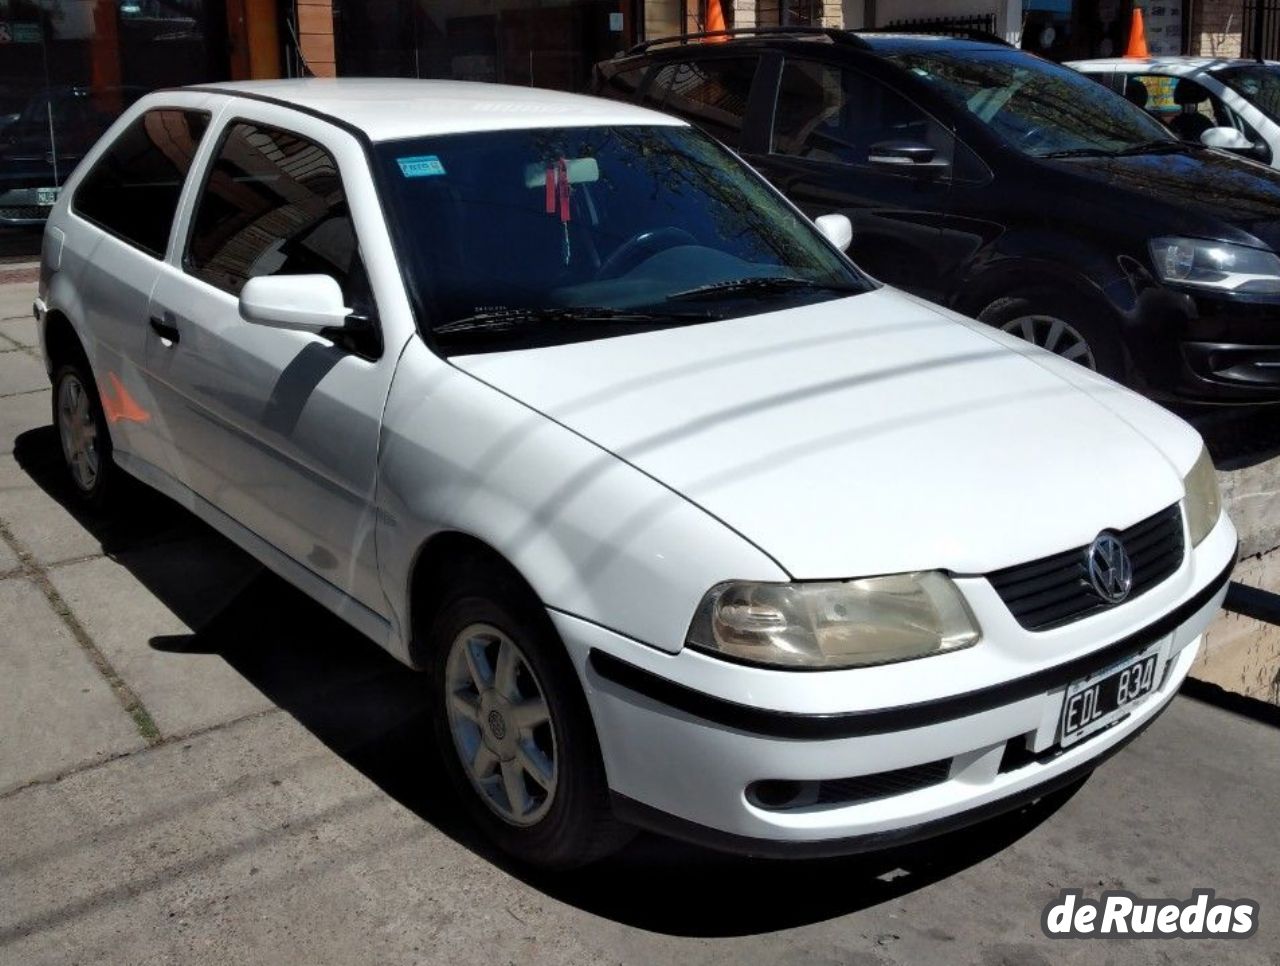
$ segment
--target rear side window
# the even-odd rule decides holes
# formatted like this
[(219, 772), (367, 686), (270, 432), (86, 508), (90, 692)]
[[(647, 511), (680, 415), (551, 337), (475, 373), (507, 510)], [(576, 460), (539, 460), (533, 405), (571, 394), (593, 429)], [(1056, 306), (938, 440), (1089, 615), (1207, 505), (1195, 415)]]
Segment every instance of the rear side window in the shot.
[(324, 147), (294, 133), (244, 122), (232, 123), (214, 160), (196, 210), (184, 264), (191, 275), (236, 296), (251, 277), (280, 274), (327, 274), (338, 280), (350, 305), (356, 305), (368, 291), (346, 198), (336, 161)]
[(750, 92), (759, 61), (758, 56), (717, 58), (667, 64), (657, 69), (644, 98), (647, 106), (686, 118), (723, 143), (733, 148), (740, 146)]
[(163, 257), (184, 181), (209, 122), (208, 113), (175, 109), (148, 110), (121, 133), (80, 183), (73, 198), (73, 211), (112, 234), (158, 258)]

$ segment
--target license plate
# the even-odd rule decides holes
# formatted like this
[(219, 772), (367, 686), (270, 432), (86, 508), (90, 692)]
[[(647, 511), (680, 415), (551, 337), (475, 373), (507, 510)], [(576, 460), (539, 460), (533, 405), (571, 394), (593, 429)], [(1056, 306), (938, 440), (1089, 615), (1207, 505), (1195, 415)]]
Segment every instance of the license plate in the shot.
[(1109, 726), (1125, 715), (1153, 691), (1159, 682), (1164, 649), (1163, 642), (1103, 670), (1070, 683), (1067, 687), (1062, 712), (1060, 745), (1065, 747)]
[(58, 187), (44, 187), (36, 189), (36, 204), (42, 206), (52, 206), (57, 202), (59, 191)]

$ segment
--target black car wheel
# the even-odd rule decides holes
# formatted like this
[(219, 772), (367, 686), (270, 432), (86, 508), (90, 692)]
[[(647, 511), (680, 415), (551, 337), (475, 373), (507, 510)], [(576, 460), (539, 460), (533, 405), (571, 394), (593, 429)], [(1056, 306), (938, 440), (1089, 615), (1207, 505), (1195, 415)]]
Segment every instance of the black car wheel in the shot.
[(1072, 294), (1045, 289), (1019, 293), (997, 299), (979, 313), (979, 320), (1104, 375), (1118, 379), (1123, 377), (1123, 353), (1119, 338), (1103, 313), (1092, 310), (1080, 299)]

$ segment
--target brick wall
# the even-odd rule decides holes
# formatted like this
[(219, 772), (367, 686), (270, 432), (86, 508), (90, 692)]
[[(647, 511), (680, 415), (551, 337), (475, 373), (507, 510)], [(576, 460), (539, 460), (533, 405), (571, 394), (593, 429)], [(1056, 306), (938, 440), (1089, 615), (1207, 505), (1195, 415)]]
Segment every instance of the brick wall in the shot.
[(1192, 17), (1191, 32), (1189, 39), (1191, 54), (1208, 56), (1237, 57), (1241, 55), (1242, 0), (1200, 0), (1195, 3), (1189, 3), (1186, 8)]
[(298, 0), (297, 10), (299, 41), (302, 55), (314, 74), (319, 77), (332, 77), (336, 75), (336, 61), (333, 28), (332, 0)]

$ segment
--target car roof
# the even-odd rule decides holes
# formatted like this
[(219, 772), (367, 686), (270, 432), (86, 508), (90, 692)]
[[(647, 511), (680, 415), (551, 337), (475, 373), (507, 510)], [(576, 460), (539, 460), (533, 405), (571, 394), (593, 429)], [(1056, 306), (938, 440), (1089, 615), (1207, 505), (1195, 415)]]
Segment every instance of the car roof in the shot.
[[(1180, 56), (1163, 56), (1144, 58), (1111, 58), (1068, 61), (1065, 65), (1083, 72), (1134, 71), (1142, 70), (1179, 76), (1220, 69), (1231, 66), (1258, 65), (1258, 61), (1253, 59)], [(1277, 66), (1280, 62), (1274, 61), (1263, 61), (1266, 66)]]
[(804, 48), (820, 45), (834, 51), (859, 53), (874, 56), (920, 51), (961, 50), (1009, 51), (1015, 49), (997, 39), (988, 39), (908, 32), (895, 33), (890, 30), (858, 31), (858, 30), (816, 29), (754, 33), (747, 30), (714, 43), (701, 42), (698, 34), (686, 42), (678, 35), (645, 43), (621, 55), (619, 59), (628, 59), (632, 56), (687, 57), (691, 51), (710, 55), (741, 47), (760, 47), (768, 49)]
[(687, 126), (685, 121), (618, 101), (542, 89), (463, 81), (357, 78), (309, 78), (218, 83), (198, 86), (198, 90), (268, 100), (327, 116), (363, 131), (371, 140), (380, 141), (431, 135), (481, 131), (609, 125), (648, 125)]

